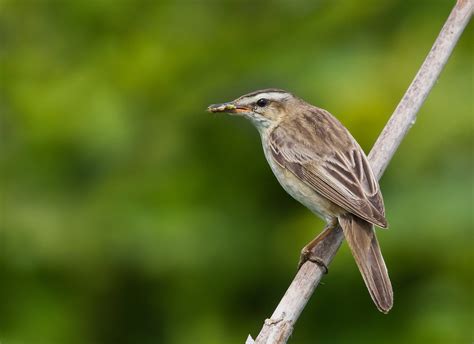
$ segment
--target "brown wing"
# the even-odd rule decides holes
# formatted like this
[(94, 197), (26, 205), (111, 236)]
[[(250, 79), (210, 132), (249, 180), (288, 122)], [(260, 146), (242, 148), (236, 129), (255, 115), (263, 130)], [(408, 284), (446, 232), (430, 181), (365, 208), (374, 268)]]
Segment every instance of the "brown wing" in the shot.
[(289, 170), (296, 176), (319, 193), (347, 211), (365, 220), (384, 228), (388, 226), (384, 214), (384, 205), (377, 181), (374, 176), (364, 152), (344, 126), (328, 112), (318, 108), (312, 107), (300, 115), (276, 127), (271, 133), (269, 138), (272, 153), (275, 160), (283, 167)]

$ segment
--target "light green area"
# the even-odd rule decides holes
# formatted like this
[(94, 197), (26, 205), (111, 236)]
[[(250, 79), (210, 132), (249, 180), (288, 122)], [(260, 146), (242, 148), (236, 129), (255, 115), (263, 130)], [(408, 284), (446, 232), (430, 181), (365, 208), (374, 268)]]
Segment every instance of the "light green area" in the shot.
[[(242, 1), (65, 1), (5, 0), (0, 2), (0, 178), (1, 210), (0, 339), (3, 344), (67, 344), (137, 343), (202, 344), (243, 343), (248, 333), (257, 335), (263, 320), (270, 315), (294, 275), (300, 248), (322, 229), (323, 223), (284, 193), (265, 162), (256, 130), (245, 120), (204, 112), (209, 104), (227, 101), (259, 88), (274, 87), (287, 89), (336, 115), (368, 151), (421, 64), (451, 9), (452, 1), (288, 1), (260, 2)], [(394, 286), (395, 306), (389, 315), (381, 315), (373, 305), (347, 247), (343, 246), (295, 329), (291, 343), (468, 343), (473, 341), (473, 176), (473, 32), (471, 23), (420, 113), (418, 119), (381, 181), (390, 229), (378, 233)]]

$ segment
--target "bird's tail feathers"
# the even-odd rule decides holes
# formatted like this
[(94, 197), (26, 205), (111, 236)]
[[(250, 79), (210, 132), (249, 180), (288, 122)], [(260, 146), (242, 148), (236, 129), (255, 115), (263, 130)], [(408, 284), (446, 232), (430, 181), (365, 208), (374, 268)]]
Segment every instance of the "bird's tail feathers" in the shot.
[(346, 239), (374, 303), (381, 312), (386, 313), (392, 308), (393, 302), (393, 293), (391, 284), (386, 267), (374, 230), (373, 225), (351, 214), (344, 214), (338, 218)]

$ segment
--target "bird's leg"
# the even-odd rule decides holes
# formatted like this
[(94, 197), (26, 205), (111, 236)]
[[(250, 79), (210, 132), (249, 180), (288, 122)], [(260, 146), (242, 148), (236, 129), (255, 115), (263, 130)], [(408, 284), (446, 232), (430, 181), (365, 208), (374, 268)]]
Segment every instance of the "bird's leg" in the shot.
[(298, 271), (306, 261), (311, 261), (323, 268), (325, 274), (329, 273), (328, 272), (328, 268), (324, 262), (319, 256), (315, 254), (314, 250), (318, 244), (328, 236), (336, 227), (338, 223), (337, 218), (335, 218), (329, 222), (322, 232), (306, 245), (301, 251), (300, 257), (298, 265)]

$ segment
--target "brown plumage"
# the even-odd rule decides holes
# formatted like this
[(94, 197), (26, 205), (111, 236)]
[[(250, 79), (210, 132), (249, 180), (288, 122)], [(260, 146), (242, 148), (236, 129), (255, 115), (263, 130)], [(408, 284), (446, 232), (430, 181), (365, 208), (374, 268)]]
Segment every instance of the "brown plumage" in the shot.
[(387, 228), (383, 201), (378, 185), (363, 151), (345, 127), (330, 114), (326, 111), (309, 105), (292, 116), (285, 117), (271, 132), (269, 136), (273, 156), (278, 163), (289, 170), (319, 193), (344, 209), (362, 218), (383, 228)]
[[(283, 90), (268, 89), (250, 93), (239, 98), (233, 102), (209, 106), (210, 112), (226, 112), (241, 115), (251, 120), (260, 132), (265, 155), (273, 171), (283, 188), (292, 196), (315, 213), (327, 221), (329, 230), (333, 228), (337, 219), (341, 227), (371, 296), (380, 311), (387, 313), (393, 304), (393, 292), (384, 261), (373, 228), (373, 224), (387, 228), (383, 200), (377, 180), (374, 176), (364, 152), (346, 128), (327, 111), (313, 106)], [(317, 237), (303, 251), (310, 252), (317, 242)], [(303, 261), (309, 258), (303, 256)]]

